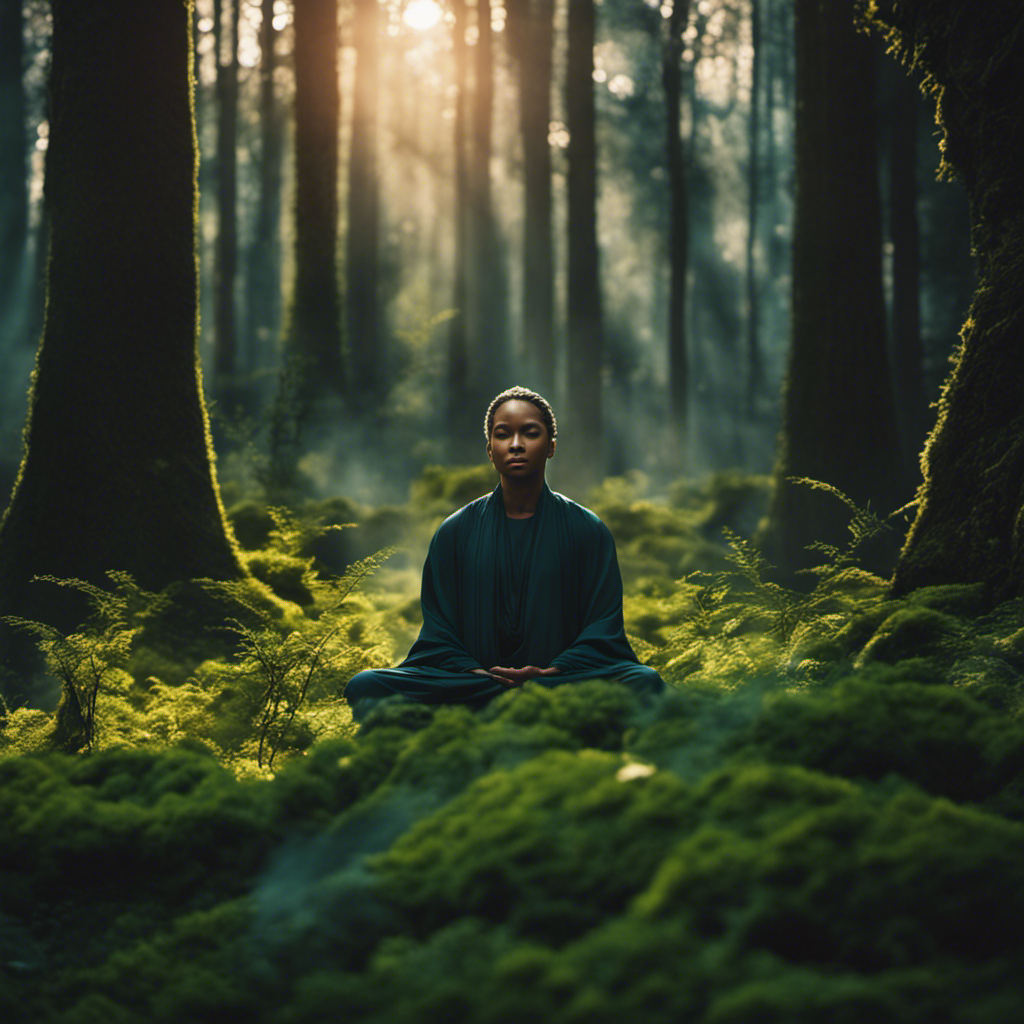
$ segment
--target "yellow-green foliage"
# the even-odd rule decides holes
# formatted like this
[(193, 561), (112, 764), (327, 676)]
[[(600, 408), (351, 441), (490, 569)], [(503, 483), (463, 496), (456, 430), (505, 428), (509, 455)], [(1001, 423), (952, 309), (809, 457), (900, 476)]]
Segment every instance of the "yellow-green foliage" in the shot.
[[(18, 620), (15, 624), (38, 635), (49, 666), (61, 686), (61, 702), (54, 716), (20, 710), (6, 715), (0, 735), (0, 752), (11, 755), (57, 747), (64, 749), (156, 746), (197, 740), (241, 774), (268, 772), (279, 754), (295, 755), (319, 739), (349, 733), (355, 728), (342, 695), (346, 681), (361, 669), (386, 664), (391, 658), (391, 640), (375, 607), (353, 591), (387, 559), (389, 551), (352, 563), (340, 577), (318, 578), (311, 559), (292, 554), (315, 530), (284, 510), (272, 510), (271, 546), (251, 557), (265, 565), (285, 567), (291, 587), (303, 590), (308, 616), (249, 580), (229, 583), (195, 581), (159, 595), (143, 593), (125, 574), (111, 574), (112, 589), (106, 590), (73, 581), (54, 581), (85, 590), (96, 611), (80, 632), (64, 637), (48, 627)], [(169, 653), (167, 640), (184, 622), (200, 633), (184, 642), (178, 660)], [(202, 650), (222, 655), (193, 663), (190, 656)], [(287, 597), (280, 573), (269, 577)]]
[(463, 505), (492, 491), (498, 482), (495, 472), (490, 463), (482, 462), (479, 466), (450, 468), (441, 466), (430, 466), (410, 485), (410, 501), (416, 507), (431, 514), (450, 514)]
[(692, 571), (717, 567), (721, 561), (718, 527), (709, 533), (704, 530), (712, 509), (718, 507), (709, 491), (695, 488), (690, 492), (696, 507), (680, 507), (650, 494), (650, 484), (643, 474), (633, 473), (628, 476), (608, 478), (588, 495), (588, 504), (610, 528), (615, 538), (621, 570), (627, 585), (651, 576), (665, 574), (672, 580)]

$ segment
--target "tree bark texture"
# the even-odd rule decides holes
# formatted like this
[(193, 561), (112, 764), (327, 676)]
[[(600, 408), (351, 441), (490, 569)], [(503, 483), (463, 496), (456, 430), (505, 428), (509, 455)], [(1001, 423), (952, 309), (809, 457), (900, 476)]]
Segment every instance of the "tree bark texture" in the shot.
[(29, 582), (39, 573), (103, 583), (106, 570), (125, 569), (150, 590), (193, 577), (234, 578), (243, 574), (218, 496), (197, 352), (197, 155), (190, 83), (190, 6), (179, 2), (136, 3), (132, 0), (53, 0), (50, 147), (45, 200), (50, 214), (51, 239), (46, 320), (32, 385), (24, 457), (12, 498), (0, 528), (0, 610), (66, 625), (74, 612), (52, 585)]
[(349, 156), (348, 222), (346, 242), (345, 303), (347, 341), (352, 399), (356, 407), (375, 407), (384, 387), (385, 372), (379, 316), (379, 246), (380, 202), (377, 164), (380, 22), (379, 0), (355, 0), (353, 7), (353, 42), (356, 54), (356, 64), (353, 94), (352, 129)]
[(569, 135), (567, 189), (568, 226), (567, 309), (567, 402), (570, 426), (581, 438), (586, 428), (587, 456), (585, 474), (596, 479), (604, 476), (601, 397), (604, 354), (602, 306), (597, 229), (597, 147), (593, 83), (596, 12), (594, 0), (569, 0), (566, 70), (566, 112)]
[(836, 497), (790, 481), (794, 477), (808, 478), (834, 486), (857, 503), (887, 514), (912, 497), (902, 489), (898, 437), (887, 351), (881, 260), (881, 222), (874, 103), (874, 69), (872, 40), (854, 29), (850, 6), (830, 0), (797, 0), (795, 7), (796, 47), (796, 204), (793, 243), (792, 335), (783, 400), (783, 421), (768, 539), (775, 557), (787, 568), (799, 568), (809, 561), (805, 546), (814, 541), (844, 544), (848, 511)]
[(1024, 332), (1024, 201), (1019, 172), (1024, 146), (1024, 9), (1010, 0), (1000, 0), (982, 7), (960, 0), (908, 0), (886, 11), (890, 37), (903, 61), (924, 74), (923, 88), (936, 99), (944, 167), (961, 179), (970, 199), (972, 247), (978, 261), (978, 284), (951, 373), (940, 398), (938, 418), (922, 456), (924, 476), (917, 516), (897, 565), (893, 589), (900, 594), (929, 584), (984, 583), (992, 600), (1024, 592), (1024, 360), (1020, 354)]
[(341, 335), (341, 305), (337, 266), (339, 117), (337, 0), (295, 0), (294, 11), (295, 129), (295, 280), (288, 329), (287, 355), (296, 363), (301, 379), (300, 391), (308, 396), (344, 393), (345, 384)]

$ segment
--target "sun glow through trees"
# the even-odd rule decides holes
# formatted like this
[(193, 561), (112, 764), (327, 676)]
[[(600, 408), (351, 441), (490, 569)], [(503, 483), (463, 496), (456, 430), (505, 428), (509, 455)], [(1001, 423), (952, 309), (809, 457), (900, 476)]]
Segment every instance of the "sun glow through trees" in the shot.
[(439, 23), (442, 17), (442, 11), (439, 5), (432, 0), (411, 0), (402, 14), (402, 20), (409, 27), (416, 30), (429, 30)]

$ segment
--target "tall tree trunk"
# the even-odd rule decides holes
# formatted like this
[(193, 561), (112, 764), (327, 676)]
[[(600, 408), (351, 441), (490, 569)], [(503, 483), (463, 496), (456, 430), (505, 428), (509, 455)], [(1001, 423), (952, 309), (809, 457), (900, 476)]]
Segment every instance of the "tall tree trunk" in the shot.
[(668, 362), (670, 413), (679, 456), (683, 453), (687, 427), (689, 374), (686, 331), (686, 293), (688, 270), (689, 228), (687, 176), (681, 121), (683, 90), (683, 35), (689, 20), (690, 0), (673, 0), (671, 13), (666, 24), (666, 36), (662, 58), (662, 78), (665, 107), (666, 155), (669, 201), (668, 236), (669, 268)]
[(23, 83), (24, 60), (22, 4), (11, 0), (0, 8), (0, 317), (10, 311), (10, 305), (15, 299), (15, 285), (21, 274), (28, 224), (28, 151), (26, 137), (24, 88)]
[(341, 340), (341, 307), (337, 266), (339, 117), (337, 0), (294, 0), (295, 135), (295, 280), (287, 333), (287, 355), (298, 378), (297, 391), (309, 397), (344, 393), (345, 384)]
[(793, 477), (810, 478), (836, 487), (856, 502), (889, 512), (911, 496), (902, 490), (898, 438), (887, 353), (881, 263), (880, 205), (874, 114), (873, 42), (855, 31), (847, 6), (815, 0), (796, 0), (797, 111), (796, 134), (796, 207), (793, 248), (793, 327), (784, 398), (783, 425), (770, 520), (775, 557), (790, 569), (807, 563), (806, 545), (814, 541), (844, 543), (848, 511), (835, 497), (792, 482)]
[(959, 0), (938, 4), (907, 0), (885, 11), (899, 56), (924, 74), (924, 87), (937, 99), (945, 170), (955, 172), (967, 190), (971, 207), (971, 242), (978, 261), (979, 282), (951, 373), (940, 399), (938, 420), (922, 456), (925, 475), (917, 516), (895, 571), (894, 588), (898, 593), (931, 584), (984, 582), (993, 599), (1024, 593), (1024, 364), (1020, 353), (1024, 328), (1024, 200), (1018, 174), (1024, 153), (1024, 24), (1018, 4), (975, 5)]
[(763, 364), (759, 334), (760, 322), (759, 284), (756, 262), (758, 217), (760, 196), (760, 144), (763, 65), (761, 7), (760, 0), (751, 0), (750, 12), (752, 57), (748, 130), (748, 218), (746, 244), (746, 384), (745, 405), (748, 418), (752, 420), (756, 417), (757, 399), (763, 386)]
[(379, 0), (353, 0), (353, 38), (356, 60), (349, 162), (348, 223), (346, 246), (346, 317), (352, 399), (357, 408), (375, 408), (384, 388), (384, 357), (379, 317), (379, 186), (377, 164), (380, 22)]
[(450, 10), (453, 16), (451, 27), (455, 98), (452, 139), (454, 168), (453, 267), (452, 303), (456, 313), (449, 324), (448, 347), (448, 422), (453, 453), (462, 454), (468, 439), (467, 387), (469, 380), (466, 311), (468, 289), (466, 277), (467, 263), (466, 243), (468, 227), (468, 181), (466, 153), (466, 106), (468, 67), (466, 39), (467, 16), (465, 0), (451, 0)]
[(244, 363), (250, 371), (258, 367), (276, 339), (280, 320), (281, 264), (279, 253), (283, 142), (282, 118), (275, 88), (276, 46), (279, 32), (274, 26), (274, 0), (261, 0), (260, 47), (260, 70), (259, 115), (260, 121), (259, 194), (254, 236), (249, 258), (247, 297), (247, 344)]
[(218, 390), (229, 384), (236, 371), (236, 338), (235, 289), (237, 265), (237, 159), (239, 0), (227, 0), (227, 56), (224, 47), (225, 20), (222, 0), (215, 0), (214, 7), (215, 52), (217, 61), (216, 89), (217, 97), (217, 197), (218, 221), (214, 273), (214, 359), (215, 385)]
[[(587, 458), (576, 465), (581, 477), (599, 480), (604, 471), (602, 408), (603, 329), (597, 231), (597, 157), (593, 84), (596, 13), (594, 0), (569, 0), (566, 78), (566, 110), (569, 135), (567, 188), (568, 230), (567, 401), (570, 428), (578, 434), (577, 450), (586, 445)], [(582, 440), (586, 426), (586, 441)]]
[(490, 170), (493, 131), (494, 55), (491, 0), (477, 0), (476, 9), (477, 40), (474, 50), (474, 78), (469, 179), (470, 195), (469, 256), (471, 296), (469, 306), (468, 328), (473, 341), (473, 381), (478, 391), (488, 394), (504, 386), (507, 364), (507, 295), (504, 268), (504, 259), (493, 209)]
[(553, 392), (555, 371), (554, 262), (552, 231), (552, 201), (550, 133), (554, 0), (508, 0), (507, 5), (509, 43), (518, 66), (518, 94), (523, 158), (524, 225), (522, 276), (522, 331), (521, 350), (542, 391)]
[(890, 233), (892, 244), (892, 311), (894, 379), (899, 402), (902, 448), (909, 474), (916, 474), (917, 457), (927, 432), (928, 407), (921, 328), (920, 297), (921, 257), (917, 207), (918, 196), (917, 177), (918, 148), (917, 143), (918, 108), (919, 100), (914, 83), (897, 70), (891, 88), (889, 111), (889, 193)]
[(148, 589), (195, 577), (233, 578), (244, 574), (224, 519), (216, 485), (197, 354), (196, 151), (190, 84), (190, 4), (54, 0), (49, 154), (46, 198), (52, 220), (45, 327), (32, 387), (24, 457), (12, 500), (0, 527), (0, 610), (66, 625), (80, 609), (59, 605), (58, 588), (29, 581), (42, 574), (103, 582), (106, 569), (128, 570)]
[[(785, 49), (777, 31), (770, 31), (781, 22), (792, 23), (792, 17), (786, 18), (779, 10), (779, 0), (767, 0), (764, 23), (767, 30), (762, 37), (764, 58), (763, 89), (765, 97), (765, 144), (762, 167), (766, 193), (770, 198), (769, 217), (764, 229), (765, 247), (765, 274), (768, 281), (777, 281), (784, 273), (784, 255), (787, 244), (782, 228), (786, 221), (781, 208), (780, 193), (784, 191), (785, 165), (777, 144), (775, 126), (777, 110), (785, 109), (779, 99), (784, 90), (784, 80), (790, 77)], [(788, 39), (789, 33), (785, 31), (784, 38)]]

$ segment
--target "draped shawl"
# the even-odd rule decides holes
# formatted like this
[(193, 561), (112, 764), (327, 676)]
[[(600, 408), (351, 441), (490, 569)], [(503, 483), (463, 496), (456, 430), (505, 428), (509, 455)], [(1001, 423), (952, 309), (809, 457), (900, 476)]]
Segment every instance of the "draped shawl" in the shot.
[[(557, 666), (563, 674), (607, 676), (638, 662), (623, 630), (621, 579), (611, 532), (592, 512), (544, 485), (530, 528), (521, 539), (523, 549), (516, 554), (500, 488), (460, 509), (442, 523), (430, 543), (423, 574), (421, 593), (423, 624), (418, 638), (400, 669), (422, 668), (457, 674), (494, 666)], [(510, 654), (508, 637), (519, 644)]]

